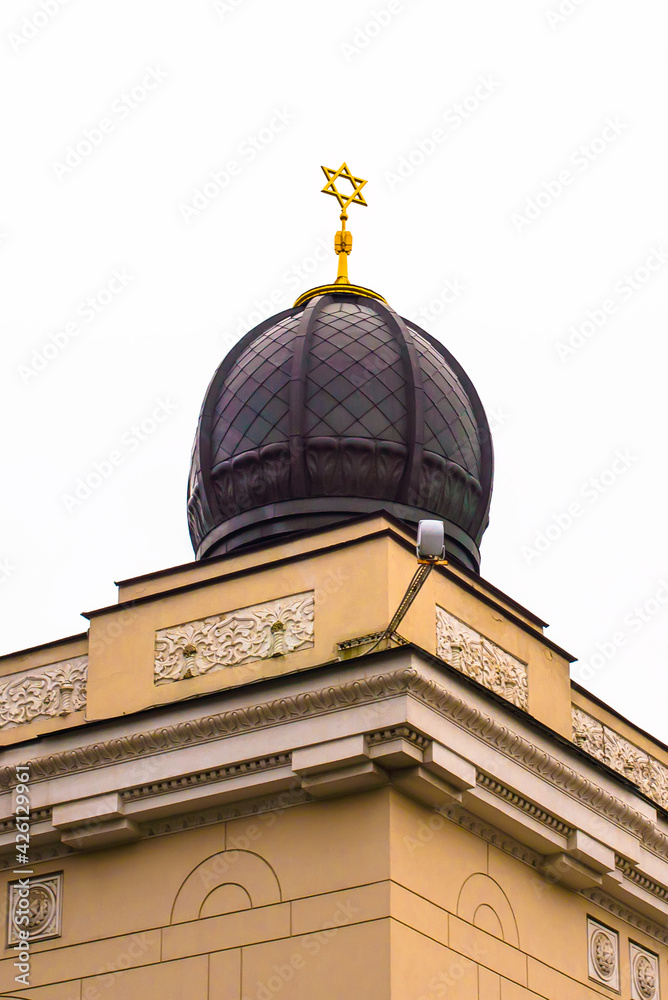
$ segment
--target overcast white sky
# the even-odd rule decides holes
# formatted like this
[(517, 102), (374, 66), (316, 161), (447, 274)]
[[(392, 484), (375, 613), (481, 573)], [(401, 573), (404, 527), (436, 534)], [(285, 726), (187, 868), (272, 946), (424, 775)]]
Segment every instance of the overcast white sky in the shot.
[[(191, 560), (185, 505), (191, 444), (205, 387), (232, 342), (261, 318), (290, 305), (301, 291), (335, 276), (336, 203), (322, 195), (321, 163), (335, 168), (344, 160), (364, 179), (368, 208), (350, 208), (351, 280), (373, 288), (445, 343), (470, 374), (486, 407), (494, 433), (496, 472), (490, 527), (482, 543), (482, 575), (552, 624), (547, 634), (580, 658), (572, 675), (617, 710), (668, 742), (668, 553), (666, 439), (668, 264), (666, 97), (668, 86), (667, 12), (660, 0), (467, 0), (379, 0), (372, 2), (297, 0), (3, 0), (0, 18), (1, 135), (0, 272), (2, 276), (2, 536), (0, 540), (1, 653), (86, 630), (80, 612), (116, 602), (114, 581)], [(109, 473), (80, 501), (75, 491), (100, 468)]]

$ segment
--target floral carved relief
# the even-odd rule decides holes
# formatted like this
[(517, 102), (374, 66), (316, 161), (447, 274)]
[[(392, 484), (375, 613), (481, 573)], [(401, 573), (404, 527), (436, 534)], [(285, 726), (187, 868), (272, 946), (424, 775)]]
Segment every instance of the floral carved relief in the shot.
[(527, 665), (516, 658), (437, 605), (436, 610), (437, 632), (437, 655), (454, 667), (517, 706), (526, 710), (528, 701)]
[(631, 994), (632, 1000), (659, 1000), (659, 968), (658, 957), (653, 953), (630, 941), (629, 946), (630, 952)]
[(619, 990), (619, 937), (616, 932), (589, 917), (587, 923), (588, 945), (588, 966), (590, 978), (615, 990)]
[(227, 613), (166, 628), (156, 632), (155, 649), (154, 680), (157, 685), (198, 676), (229, 667), (282, 655), (314, 646), (314, 592), (306, 592)]
[(26, 930), (29, 941), (37, 941), (61, 936), (62, 896), (62, 873), (30, 877), (27, 899), (24, 895), (25, 891), (23, 884), (24, 880), (8, 883), (8, 946), (16, 945), (19, 940), (19, 929), (24, 937)]
[(665, 808), (668, 808), (668, 767), (632, 743), (579, 708), (574, 706), (572, 714), (573, 722), (573, 741), (593, 756), (632, 781), (650, 798)]
[(44, 717), (65, 716), (86, 706), (87, 656), (79, 656), (19, 674), (11, 675), (0, 682), (0, 728), (11, 728)]
[(573, 721), (573, 741), (593, 756), (600, 758), (603, 753), (603, 726), (599, 721), (578, 708), (573, 707), (572, 715)]

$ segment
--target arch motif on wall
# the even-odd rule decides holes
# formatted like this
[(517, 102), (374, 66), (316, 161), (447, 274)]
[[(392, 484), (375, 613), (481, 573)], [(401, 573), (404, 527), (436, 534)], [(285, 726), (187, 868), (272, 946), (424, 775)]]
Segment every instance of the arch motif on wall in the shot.
[[(180, 923), (197, 919), (203, 915), (213, 915), (206, 903), (216, 893), (223, 898), (219, 891), (229, 886), (230, 896), (247, 897), (252, 908), (281, 902), (281, 891), (279, 881), (272, 867), (260, 856), (248, 851), (230, 850), (220, 852), (207, 858), (194, 868), (183, 882), (176, 896), (172, 909), (170, 924)], [(249, 908), (247, 903), (237, 908)]]
[[(486, 874), (476, 873), (467, 878), (460, 891), (457, 906), (457, 915), (467, 922), (499, 937), (507, 944), (519, 948), (519, 935), (515, 915), (508, 898), (497, 882)], [(493, 918), (489, 911), (496, 917), (501, 932), (489, 929), (493, 922)]]

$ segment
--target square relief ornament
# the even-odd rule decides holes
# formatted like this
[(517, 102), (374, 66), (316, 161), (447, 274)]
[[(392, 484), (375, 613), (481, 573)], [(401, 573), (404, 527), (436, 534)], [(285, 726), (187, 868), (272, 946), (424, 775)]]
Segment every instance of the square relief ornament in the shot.
[(34, 876), (8, 883), (8, 946), (19, 945), (20, 939), (26, 938), (31, 942), (44, 940), (61, 936), (62, 902), (62, 886), (63, 872), (39, 876)]
[(650, 952), (633, 942), (629, 942), (631, 995), (632, 1000), (659, 1000), (659, 967), (658, 958), (654, 953)]
[(588, 972), (591, 979), (618, 992), (620, 988), (619, 937), (617, 932), (588, 916), (587, 923), (588, 957)]

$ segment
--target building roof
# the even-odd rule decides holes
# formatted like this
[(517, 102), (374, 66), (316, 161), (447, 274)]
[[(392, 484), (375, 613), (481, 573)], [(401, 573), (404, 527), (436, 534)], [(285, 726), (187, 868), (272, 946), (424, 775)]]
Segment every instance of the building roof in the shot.
[(317, 528), (362, 513), (383, 510), (410, 524), (435, 515), (445, 521), (448, 554), (477, 572), (480, 540), (488, 522), (493, 468), (491, 436), (484, 410), (470, 379), (449, 352), (425, 331), (399, 316), (385, 302), (343, 285), (329, 290), (261, 323), (236, 345), (222, 363), (207, 390), (196, 433), (189, 488), (189, 527), (197, 558), (215, 555), (255, 542)]

